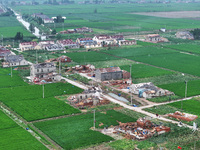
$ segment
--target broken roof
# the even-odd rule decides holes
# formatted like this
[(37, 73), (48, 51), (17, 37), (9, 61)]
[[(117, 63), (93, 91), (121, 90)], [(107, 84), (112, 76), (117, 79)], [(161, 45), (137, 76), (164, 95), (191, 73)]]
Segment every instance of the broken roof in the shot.
[(123, 71), (118, 67), (112, 67), (108, 68), (99, 68), (99, 71), (102, 73), (110, 72), (114, 72)]
[(11, 56), (6, 56), (5, 60), (8, 62), (12, 63), (15, 62), (19, 62), (23, 60), (24, 60), (24, 59), (23, 55), (9, 55)]
[(40, 63), (38, 64), (33, 64), (33, 66), (35, 69), (42, 68), (50, 68), (55, 67), (55, 64), (53, 63)]

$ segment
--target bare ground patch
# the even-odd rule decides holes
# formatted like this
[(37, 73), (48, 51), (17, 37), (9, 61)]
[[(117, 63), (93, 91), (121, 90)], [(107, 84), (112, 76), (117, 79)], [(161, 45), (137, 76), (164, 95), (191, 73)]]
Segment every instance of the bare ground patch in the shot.
[(200, 11), (175, 11), (171, 12), (147, 12), (133, 13), (130, 14), (136, 14), (150, 16), (158, 17), (171, 18), (199, 18), (200, 16)]

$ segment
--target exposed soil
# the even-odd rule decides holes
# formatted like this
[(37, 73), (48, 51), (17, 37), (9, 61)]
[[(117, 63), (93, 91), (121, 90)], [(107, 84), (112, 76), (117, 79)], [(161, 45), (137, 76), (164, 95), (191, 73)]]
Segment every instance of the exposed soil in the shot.
[(133, 13), (130, 14), (136, 14), (150, 16), (158, 17), (171, 18), (199, 18), (200, 16), (200, 11), (175, 11), (171, 12), (147, 12)]

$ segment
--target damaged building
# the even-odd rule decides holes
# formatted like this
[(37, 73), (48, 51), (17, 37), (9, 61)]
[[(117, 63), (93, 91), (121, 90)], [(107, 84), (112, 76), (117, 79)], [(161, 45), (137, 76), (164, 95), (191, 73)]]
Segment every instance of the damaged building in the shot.
[(43, 80), (48, 82), (57, 81), (59, 80), (59, 77), (57, 73), (56, 72), (56, 67), (54, 63), (40, 63), (38, 64), (32, 64), (31, 68), (30, 69), (30, 75), (31, 81), (36, 82), (34, 83), (39, 82), (41, 82)]
[(174, 93), (167, 90), (165, 90), (156, 86), (151, 82), (147, 83), (133, 84), (130, 87), (130, 92), (139, 96), (139, 97), (143, 97), (147, 99), (153, 98), (154, 97), (165, 96), (170, 95), (174, 95)]

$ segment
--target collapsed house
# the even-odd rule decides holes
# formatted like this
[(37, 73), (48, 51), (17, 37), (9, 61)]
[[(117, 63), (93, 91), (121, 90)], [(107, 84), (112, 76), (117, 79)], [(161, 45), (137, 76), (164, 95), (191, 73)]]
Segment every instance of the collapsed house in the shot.
[(77, 107), (81, 109), (84, 109), (86, 107), (90, 107), (100, 105), (106, 104), (110, 103), (110, 102), (102, 97), (102, 91), (100, 87), (91, 87), (89, 88), (82, 93), (80, 94), (74, 95), (69, 97), (68, 100), (72, 106)]
[(74, 67), (72, 67), (72, 70), (76, 72), (83, 73), (87, 73), (91, 72), (95, 70), (95, 66), (90, 64), (86, 64), (88, 65), (77, 65)]
[(156, 43), (164, 42), (168, 42), (168, 39), (162, 37), (158, 34), (148, 34), (145, 38), (146, 43), (147, 42)]
[(131, 139), (144, 140), (151, 137), (155, 135), (159, 135), (170, 131), (170, 127), (168, 127), (160, 125), (155, 124), (150, 121), (151, 119), (147, 117), (143, 117), (145, 118), (140, 118), (135, 122), (124, 123), (118, 122), (119, 124), (119, 126), (116, 126), (113, 133), (121, 133), (126, 137), (124, 138)]
[(182, 113), (178, 111), (177, 111), (174, 113), (167, 114), (168, 117), (170, 117), (182, 120), (187, 121), (192, 121), (198, 118), (198, 116), (196, 115), (194, 115), (186, 113)]
[(51, 82), (55, 81), (59, 81), (60, 80), (60, 76), (56, 73), (56, 67), (54, 63), (40, 63), (38, 64), (32, 64), (32, 66), (30, 68), (30, 77), (32, 82), (40, 84), (39, 83), (42, 81)]
[(23, 56), (24, 55), (7, 55), (9, 56), (5, 56), (4, 59), (6, 61), (2, 62), (2, 66), (4, 67), (19, 66), (24, 66), (28, 65), (28, 61), (25, 60)]
[(161, 96), (174, 95), (174, 93), (167, 90), (162, 89), (156, 86), (151, 82), (147, 83), (133, 84), (130, 87), (130, 92), (139, 96), (139, 97), (143, 97), (147, 99), (149, 99), (155, 97)]
[(178, 31), (175, 35), (177, 38), (186, 39), (194, 40), (194, 37), (192, 33), (188, 31)]
[(71, 62), (71, 58), (70, 58), (67, 56), (63, 55), (57, 58), (52, 58), (48, 60), (45, 60), (45, 62), (61, 62), (62, 63)]

